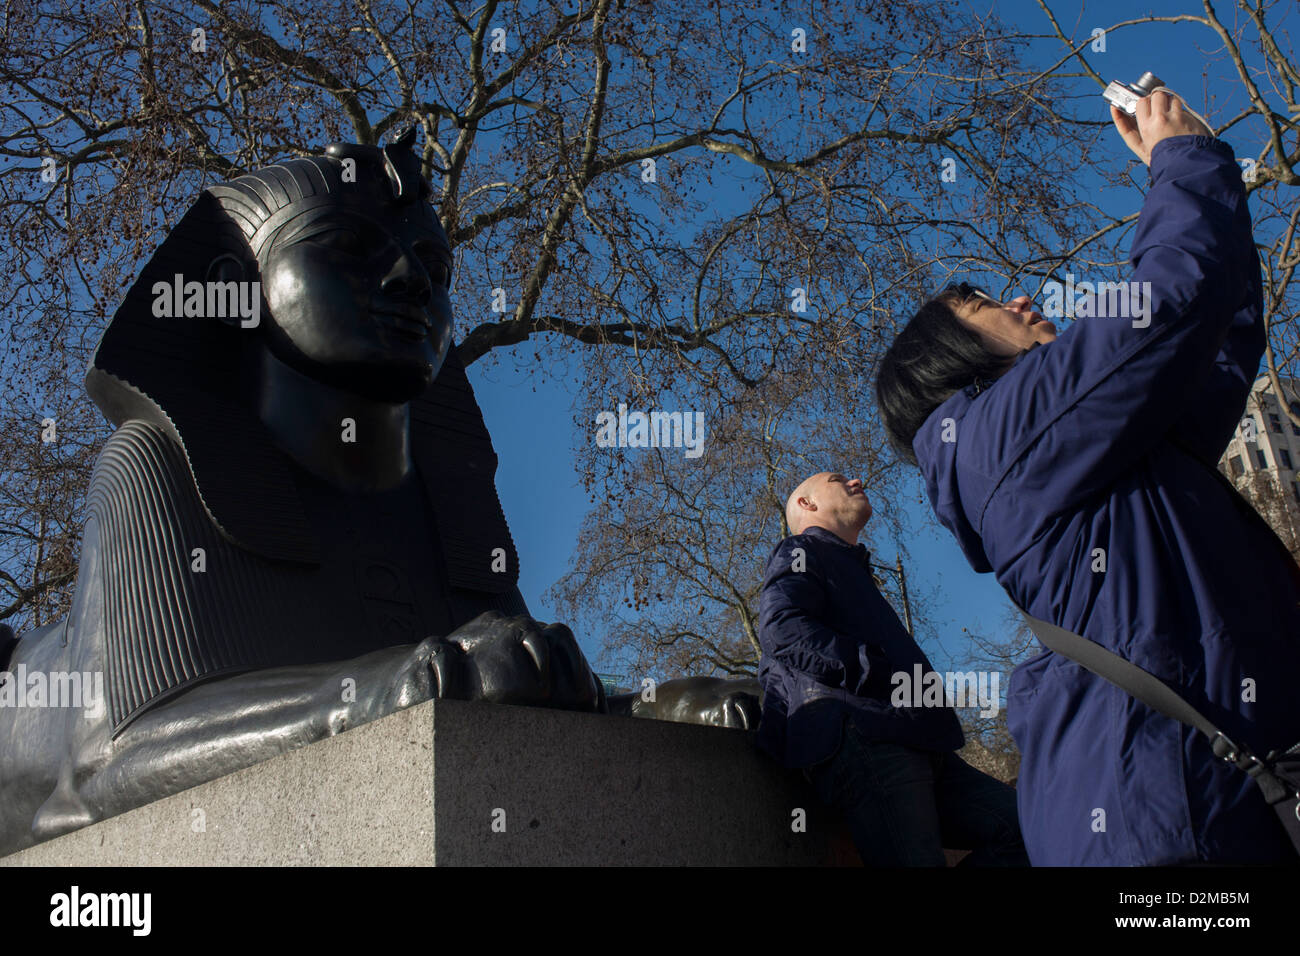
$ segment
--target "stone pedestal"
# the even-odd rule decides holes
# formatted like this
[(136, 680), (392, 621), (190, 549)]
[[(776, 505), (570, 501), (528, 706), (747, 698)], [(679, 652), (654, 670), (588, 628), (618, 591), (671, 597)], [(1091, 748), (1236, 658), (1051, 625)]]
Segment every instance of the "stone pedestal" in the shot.
[[(2, 859), (10, 865), (801, 865), (846, 861), (838, 817), (821, 808), (801, 775), (782, 770), (755, 749), (751, 732), (647, 720), (458, 701), (430, 701)], [(798, 807), (806, 811), (806, 833), (791, 827)]]

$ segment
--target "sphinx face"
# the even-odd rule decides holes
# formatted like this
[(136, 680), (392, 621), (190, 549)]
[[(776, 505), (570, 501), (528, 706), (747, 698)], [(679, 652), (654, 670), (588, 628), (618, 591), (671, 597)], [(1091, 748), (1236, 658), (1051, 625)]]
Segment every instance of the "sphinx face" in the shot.
[(376, 202), (372, 206), (344, 203), (309, 209), (285, 225), (259, 259), (263, 293), (271, 314), (265, 328), (269, 348), (279, 358), (302, 373), (339, 388), (382, 401), (403, 402), (416, 398), (432, 384), (450, 344), (453, 318), (448, 290), (451, 262), (448, 239), (429, 207), (423, 203)]

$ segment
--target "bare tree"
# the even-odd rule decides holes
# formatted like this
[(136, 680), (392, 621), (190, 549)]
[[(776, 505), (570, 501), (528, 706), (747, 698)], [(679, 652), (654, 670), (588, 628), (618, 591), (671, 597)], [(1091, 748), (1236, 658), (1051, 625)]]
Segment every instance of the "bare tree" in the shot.
[(95, 456), (107, 430), (98, 415), (91, 416), (85, 403), (67, 403), (67, 392), (58, 388), (54, 394), (64, 401), (33, 406), (21, 400), (0, 409), (0, 548), (0, 623), (39, 626), (57, 619), (69, 610), (83, 523), (83, 504)]
[(994, 713), (985, 716), (980, 709), (967, 708), (957, 711), (968, 742), (959, 754), (971, 765), (1005, 782), (1013, 782), (1019, 774), (1020, 753), (1008, 726), (1006, 700), (1012, 674), (1017, 667), (1042, 651), (1041, 646), (1018, 611), (1009, 605), (993, 634), (981, 634), (963, 629), (969, 639), (956, 666), (959, 670), (967, 669), (997, 674), (1002, 700)]
[[(1288, 3), (1242, 0), (1228, 6), (1234, 19), (1224, 18), (1208, 0), (1201, 0), (1200, 13), (1135, 17), (1106, 26), (1105, 34), (1112, 42), (1139, 27), (1154, 24), (1199, 27), (1204, 44), (1190, 38), (1186, 48), (1198, 50), (1208, 75), (1214, 63), (1237, 77), (1237, 83), (1211, 93), (1207, 88), (1200, 108), (1218, 136), (1229, 138), (1237, 146), (1251, 205), (1264, 276), (1265, 316), (1268, 333), (1265, 362), (1275, 390), (1281, 394), (1278, 376), (1293, 376), (1300, 367), (1300, 315), (1294, 281), (1300, 261), (1300, 240), (1297, 236), (1300, 203), (1292, 189), (1300, 184), (1300, 62), (1278, 11), (1287, 12)], [(1089, 29), (1077, 24), (1075, 34), (1067, 36), (1047, 0), (1038, 0), (1064, 50), (1100, 88), (1106, 84), (1090, 53), (1094, 40)], [(1135, 214), (1106, 224), (1107, 230), (1136, 220)], [(1214, 108), (1219, 101), (1229, 104), (1225, 115)], [(1300, 425), (1300, 416), (1288, 408), (1286, 413)], [(1191, 99), (1193, 91), (1179, 91)]]
[[(703, 394), (727, 381), (751, 388), (824, 323), (846, 332), (884, 325), (893, 296), (916, 294), (936, 279), (934, 234), (980, 235), (996, 261), (1007, 261), (1022, 226), (1050, 211), (1068, 234), (1070, 214), (1046, 189), (1014, 201), (1022, 172), (1042, 169), (1061, 121), (1041, 103), (1050, 80), (1018, 68), (1015, 48), (983, 19), (924, 3), (786, 5), (763, 15), (719, 3), (689, 10), (614, 0), (483, 4), (469, 12), (451, 0), (436, 10), (377, 0), (84, 4), (53, 0), (7, 6), (0, 30), (0, 223), (11, 240), (0, 252), (7, 275), (8, 342), (2, 371), (17, 393), (52, 369), (66, 369), (66, 402), (83, 401), (73, 379), (143, 257), (204, 185), (343, 138), (369, 144), (412, 122), (423, 128), (425, 169), (439, 182), (437, 204), (456, 251), (460, 354), (469, 363), (506, 348), (514, 361), (549, 369), (573, 346), (582, 347), (591, 381), (632, 397), (681, 375)], [(982, 181), (981, 208), (939, 182), (944, 157), (956, 173)], [(5, 555), (11, 578), (30, 580), (32, 554)], [(1077, 151), (1052, 165), (1056, 175), (1083, 163)], [(812, 311), (789, 309), (795, 287)]]
[[(387, 0), (310, 0), (80, 3), (40, 0), (6, 7), (0, 32), (0, 225), (11, 239), (0, 251), (7, 282), (6, 414), (29, 436), (42, 407), (83, 408), (69, 420), (94, 419), (75, 383), (100, 330), (145, 256), (203, 186), (340, 139), (372, 144), (413, 122), (423, 130), (423, 157), (458, 262), (454, 291), (463, 360), (510, 360), (546, 374), (578, 355), (580, 408), (700, 409), (708, 416), (709, 454), (688, 464), (660, 455), (577, 455), (604, 517), (636, 525), (649, 512), (616, 512), (621, 489), (655, 487), (675, 515), (716, 484), (761, 490), (744, 470), (771, 458), (790, 476), (805, 433), (843, 402), (863, 433), (832, 451), (888, 488), (889, 466), (864, 383), (898, 319), (955, 272), (1044, 282), (1070, 263), (1120, 270), (1124, 233), (1135, 217), (1105, 216), (1083, 183), (1115, 162), (1112, 134), (1091, 90), (1080, 106), (1079, 82), (1100, 77), (1087, 63), (1089, 38), (1064, 36), (1059, 60), (1035, 65), (1027, 51), (1040, 38), (959, 6), (904, 1), (781, 3), (760, 13), (724, 2), (679, 6), (624, 0), (418, 5)], [(1224, 32), (1208, 4), (1202, 21), (1240, 63), (1248, 104), (1220, 128), (1259, 137), (1257, 202), (1291, 212), (1277, 190), (1294, 179), (1294, 58), (1287, 39), (1266, 27), (1271, 9), (1240, 0), (1243, 17)], [(744, 672), (754, 608), (733, 596), (709, 606), (711, 648), (675, 659), (674, 666)], [(775, 517), (752, 506), (757, 532), (735, 525), (736, 545), (716, 528), (706, 539), (709, 560), (741, 596), (755, 593), (759, 534), (776, 536)], [(682, 601), (642, 607), (645, 628), (663, 647), (696, 597), (687, 578), (664, 591), (666, 543), (641, 536), (622, 546), (645, 545), (641, 579)], [(58, 528), (75, 528), (77, 493), (52, 506), (16, 495), (0, 506), (0, 527), (39, 528), (42, 508)], [(8, 578), (56, 593), (68, 580), (34, 550), (11, 542), (0, 558)], [(1275, 316), (1291, 316), (1294, 228), (1276, 248)], [(760, 456), (757, 423), (775, 413), (795, 377), (808, 387)], [(8, 612), (20, 621), (38, 594), (18, 589)], [(1256, 47), (1270, 66), (1265, 87), (1246, 57)], [(618, 582), (593, 579), (586, 593), (607, 597)], [(17, 445), (0, 475), (24, 467)], [(1294, 333), (1289, 317), (1277, 324), (1277, 342)], [(598, 573), (581, 555), (575, 573)]]
[(589, 439), (577, 452), (595, 505), (582, 527), (572, 568), (557, 583), (551, 595), (562, 614), (605, 636), (604, 648), (627, 673), (671, 675), (682, 673), (754, 676), (760, 655), (757, 614), (763, 569), (773, 546), (788, 534), (784, 512), (786, 496), (798, 481), (819, 471), (836, 470), (862, 478), (871, 491), (875, 514), (871, 525), (876, 540), (898, 539), (902, 512), (897, 502), (900, 468), (883, 452), (879, 423), (863, 416), (860, 397), (870, 389), (864, 372), (845, 367), (832, 381), (809, 378), (797, 369), (767, 376), (763, 382), (704, 408), (688, 407), (684, 414), (699, 418), (703, 442), (696, 448), (674, 447), (618, 448), (599, 443), (595, 417), (615, 409), (592, 396), (577, 426)]
[[(886, 180), (836, 182), (846, 202), (828, 201), (815, 238), (798, 233), (788, 215), (762, 220), (763, 206), (747, 211), (753, 224), (733, 221), (747, 251), (728, 270), (745, 276), (743, 305), (798, 335), (799, 345), (771, 351), (773, 375), (804, 376), (783, 429), (764, 429), (770, 406), (748, 407), (742, 390), (770, 394), (741, 378), (739, 388), (724, 375), (692, 375), (701, 370), (669, 356), (643, 359), (637, 377), (589, 370), (584, 395), (622, 396), (646, 409), (689, 398), (693, 381), (711, 396), (698, 407), (715, 408), (714, 392), (753, 421), (737, 431), (722, 412), (710, 413), (720, 455), (731, 455), (738, 434), (775, 462), (808, 452), (805, 471), (860, 468), (876, 482), (889, 481), (891, 457), (870, 425), (869, 390), (853, 385), (842, 369), (873, 369), (895, 323), (919, 303), (924, 285), (913, 280), (960, 268), (1035, 293), (1070, 270), (1097, 279), (1122, 279), (1127, 269), (1125, 247), (1138, 213), (1111, 214), (1077, 186), (1075, 158), (1109, 183), (1124, 184), (1135, 167), (1117, 173), (1113, 146), (1100, 156), (1092, 151), (1098, 137), (1115, 135), (1097, 95), (1106, 82), (1090, 61), (1096, 37), (1089, 28), (1068, 37), (1047, 5), (1042, 6), (1051, 32), (1063, 43), (1061, 57), (1024, 72), (1001, 72), (999, 106), (1008, 125), (1039, 120), (1055, 144), (1043, 155), (1009, 135), (996, 157), (961, 148), (960, 136), (927, 154), (938, 159), (951, 149), (962, 171), (950, 192), (933, 189), (935, 178), (897, 146), (889, 171), (907, 170), (917, 184), (917, 196), (892, 194)], [(576, 450), (589, 484), (603, 490), (580, 538), (575, 567), (556, 587), (559, 605), (603, 634), (611, 654), (629, 653), (633, 669), (657, 664), (691, 672), (750, 673), (757, 657), (753, 627), (763, 556), (779, 536), (781, 498), (769, 486), (790, 487), (799, 469), (762, 471), (753, 455), (734, 455), (734, 465), (697, 464), (694, 484), (678, 477), (689, 465), (668, 456), (599, 450), (588, 442)], [(1268, 310), (1274, 325), (1270, 363), (1297, 298), (1288, 286), (1298, 212), (1287, 189), (1295, 179), (1295, 134), (1294, 53), (1288, 38), (1267, 27), (1268, 7), (1241, 7), (1245, 16), (1228, 29), (1207, 3), (1203, 16), (1138, 18), (1107, 26), (1110, 41), (1142, 24), (1197, 23), (1211, 30), (1218, 46), (1207, 55), (1231, 65), (1241, 79), (1242, 110), (1215, 127), (1240, 147), (1265, 261), (1272, 264)], [(805, 270), (818, 307), (816, 327), (791, 325), (793, 306), (762, 295), (766, 271), (756, 272), (750, 247), (762, 247), (775, 261), (805, 247), (811, 256), (792, 267)], [(986, 133), (997, 127), (998, 115), (978, 109), (982, 80), (975, 65), (943, 76), (938, 86), (967, 91), (971, 123), (962, 134)], [(857, 389), (857, 439), (828, 448), (818, 434), (828, 407)], [(993, 720), (968, 720), (968, 730), (1000, 766), (1012, 766), (1015, 751), (1001, 710)], [(1022, 38), (991, 20), (980, 25), (979, 45), (993, 63), (1014, 59)], [(685, 551), (721, 588), (704, 594), (667, 588)], [(1035, 645), (1018, 621), (1009, 625), (1017, 636), (994, 663), (1005, 665), (1004, 678)], [(708, 507), (715, 493), (726, 503), (732, 485), (750, 502), (739, 525), (729, 520), (730, 509)], [(876, 219), (852, 201), (860, 187), (888, 208), (888, 218)], [(858, 269), (845, 269), (836, 252), (854, 249)], [(1072, 80), (1068, 96), (1041, 79)], [(943, 67), (931, 62), (922, 73), (936, 79)], [(1025, 219), (1032, 209), (1052, 209), (1046, 218)], [(709, 284), (703, 276), (692, 283), (697, 294)], [(803, 347), (803, 364), (788, 361)], [(928, 235), (936, 253), (920, 248)], [(721, 307), (738, 312), (731, 297)]]

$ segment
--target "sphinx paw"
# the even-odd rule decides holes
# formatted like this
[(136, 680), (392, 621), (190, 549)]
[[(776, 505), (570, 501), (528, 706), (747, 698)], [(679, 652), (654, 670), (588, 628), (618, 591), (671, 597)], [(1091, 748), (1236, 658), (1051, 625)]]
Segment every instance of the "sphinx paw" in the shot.
[(594, 712), (600, 710), (604, 699), (601, 688), (572, 632), (562, 624), (544, 624), (525, 616), (507, 617), (496, 612), (486, 612), (445, 637), (431, 650), (430, 667), (434, 675), (435, 697), (537, 706)]
[(31, 829), (36, 842), (40, 842), (57, 837), (95, 823), (98, 819), (88, 806), (75, 794), (60, 786), (41, 806), (34, 817)]
[(757, 729), (761, 713), (759, 683), (752, 679), (730, 679), (710, 677), (689, 677), (668, 680), (657, 685), (652, 696), (646, 691), (610, 698), (610, 713), (636, 717), (749, 730)]

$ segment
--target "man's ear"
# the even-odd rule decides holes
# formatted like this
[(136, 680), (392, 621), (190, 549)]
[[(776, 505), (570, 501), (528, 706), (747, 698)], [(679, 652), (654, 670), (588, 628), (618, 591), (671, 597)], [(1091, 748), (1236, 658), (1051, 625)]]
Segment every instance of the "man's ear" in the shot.
[[(251, 279), (252, 271), (242, 259), (230, 253), (225, 253), (211, 260), (206, 271), (205, 282), (235, 282), (242, 283)], [(239, 315), (218, 316), (221, 321), (228, 325), (238, 326), (242, 320)]]

